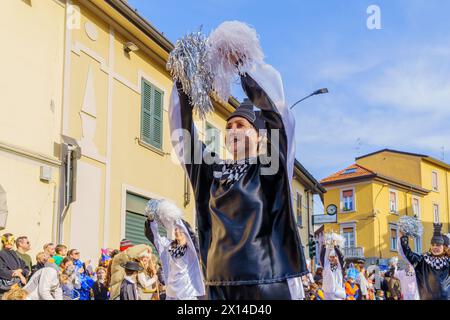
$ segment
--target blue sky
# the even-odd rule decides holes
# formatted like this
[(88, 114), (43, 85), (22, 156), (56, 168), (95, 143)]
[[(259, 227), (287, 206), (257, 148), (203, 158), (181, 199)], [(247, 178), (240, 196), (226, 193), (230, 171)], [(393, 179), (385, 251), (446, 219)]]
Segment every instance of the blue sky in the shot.
[[(129, 0), (130, 4), (173, 42), (188, 32), (196, 31), (201, 24), (206, 34), (222, 22), (228, 20), (239, 20), (252, 25), (258, 32), (267, 62), (280, 71), (284, 82), (286, 99), (290, 104), (320, 87), (328, 87), (331, 93), (311, 98), (296, 106), (295, 115), (297, 122), (296, 137), (297, 157), (308, 170), (319, 180), (353, 163), (355, 157), (383, 148), (391, 148), (405, 151), (424, 153), (442, 160), (443, 151), (446, 163), (450, 161), (450, 0), (391, 0), (369, 1), (364, 0), (268, 1), (247, 0), (161, 1)], [(381, 8), (382, 30), (369, 30), (366, 25), (368, 7), (373, 4)], [(235, 89), (235, 96), (243, 98), (243, 93)]]

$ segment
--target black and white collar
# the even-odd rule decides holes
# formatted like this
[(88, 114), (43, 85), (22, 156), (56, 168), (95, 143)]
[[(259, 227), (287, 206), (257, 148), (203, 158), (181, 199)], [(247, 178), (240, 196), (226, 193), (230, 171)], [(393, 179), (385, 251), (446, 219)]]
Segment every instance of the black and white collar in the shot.
[(435, 256), (433, 255), (429, 252), (428, 252), (424, 254), (424, 259), (426, 263), (434, 269), (439, 270), (445, 268), (447, 268), (449, 265), (449, 257), (445, 255), (443, 256)]

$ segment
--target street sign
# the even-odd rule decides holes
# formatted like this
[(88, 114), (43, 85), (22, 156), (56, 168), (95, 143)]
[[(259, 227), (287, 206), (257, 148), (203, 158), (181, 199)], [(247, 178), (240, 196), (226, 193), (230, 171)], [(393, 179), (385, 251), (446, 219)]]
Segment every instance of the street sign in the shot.
[(337, 215), (327, 215), (323, 214), (325, 215), (312, 215), (313, 220), (313, 224), (321, 224), (332, 223), (336, 223), (337, 221)]

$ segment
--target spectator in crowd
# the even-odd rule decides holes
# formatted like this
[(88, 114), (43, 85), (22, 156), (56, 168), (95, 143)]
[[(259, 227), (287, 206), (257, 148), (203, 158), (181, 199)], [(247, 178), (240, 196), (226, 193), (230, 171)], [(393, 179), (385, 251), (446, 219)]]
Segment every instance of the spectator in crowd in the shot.
[(129, 261), (121, 265), (125, 272), (125, 276), (121, 284), (120, 291), (120, 300), (141, 300), (138, 292), (137, 283), (137, 276), (138, 272), (142, 271), (143, 269), (137, 262), (133, 261)]
[(158, 280), (156, 264), (152, 256), (150, 249), (141, 253), (136, 260), (143, 269), (142, 271), (138, 272), (137, 279), (137, 283), (139, 294), (142, 300), (152, 300), (153, 295), (156, 291), (157, 280)]
[(44, 253), (46, 253), (49, 258), (48, 257), (48, 262), (55, 262), (53, 258), (53, 257), (56, 253), (55, 251), (55, 247), (54, 243), (46, 243), (43, 247)]
[(75, 290), (81, 288), (81, 286), (78, 274), (75, 271), (75, 267), (73, 264), (73, 259), (69, 257), (65, 257), (60, 264), (61, 272), (67, 276), (67, 280), (62, 286), (63, 293), (64, 297), (71, 299), (79, 299), (79, 293)]
[(1, 238), (2, 245), (2, 249), (0, 252), (0, 296), (11, 289), (14, 284), (26, 284), (26, 278), (30, 273), (30, 271), (24, 262), (13, 249), (15, 241), (13, 234), (9, 233), (5, 233)]
[(24, 290), (24, 289), (17, 285), (14, 285), (9, 291), (4, 293), (1, 300), (27, 300), (28, 296), (28, 292)]
[(61, 272), (58, 266), (53, 263), (48, 263), (45, 267), (38, 270), (33, 276), (24, 288), (24, 290), (28, 292), (28, 300), (63, 300), (63, 294), (62, 285), (66, 283), (69, 278)]
[(44, 265), (49, 262), (49, 256), (44, 252), (39, 252), (36, 256), (36, 264), (32, 266), (30, 278), (39, 270), (46, 266)]
[(22, 236), (17, 238), (16, 243), (16, 248), (17, 248), (16, 252), (19, 257), (25, 262), (25, 264), (29, 271), (31, 271), (32, 265), (32, 261), (31, 257), (26, 253), (31, 249), (31, 245), (29, 240), (26, 236)]
[(359, 264), (359, 272), (356, 281), (359, 287), (360, 291), (360, 300), (367, 300), (369, 299), (369, 295), (368, 288), (369, 284), (367, 279), (366, 276), (366, 270), (364, 264)]
[(323, 276), (322, 277), (323, 268), (321, 267), (317, 267), (315, 274), (313, 279), (314, 279), (315, 282), (322, 280)]
[(346, 300), (357, 300), (360, 294), (359, 286), (357, 285), (356, 280), (358, 277), (358, 271), (354, 268), (353, 267), (348, 269), (347, 274), (347, 280), (345, 284)]
[(79, 278), (79, 281), (81, 285), (80, 289), (75, 289), (79, 294), (81, 300), (90, 300), (90, 292), (92, 287), (94, 283), (93, 279), (91, 278), (88, 272), (86, 266), (90, 262), (84, 263), (80, 260), (80, 251), (77, 249), (72, 249), (68, 251), (68, 257), (72, 258), (76, 273)]
[(68, 247), (62, 244), (58, 244), (55, 248), (55, 255), (53, 256), (54, 262), (56, 265), (60, 266), (61, 263), (64, 258), (66, 257)]
[(401, 294), (401, 289), (400, 280), (396, 277), (395, 276), (395, 267), (391, 266), (389, 272), (388, 270), (385, 274), (385, 278), (387, 285), (386, 299), (389, 300), (401, 300), (402, 295)]
[(103, 267), (99, 266), (96, 270), (97, 280), (92, 287), (92, 296), (94, 300), (108, 300), (109, 298), (108, 286), (106, 284), (107, 274), (107, 270)]
[(385, 296), (384, 291), (380, 289), (381, 290), (377, 290), (376, 293), (375, 301), (376, 300), (385, 300)]

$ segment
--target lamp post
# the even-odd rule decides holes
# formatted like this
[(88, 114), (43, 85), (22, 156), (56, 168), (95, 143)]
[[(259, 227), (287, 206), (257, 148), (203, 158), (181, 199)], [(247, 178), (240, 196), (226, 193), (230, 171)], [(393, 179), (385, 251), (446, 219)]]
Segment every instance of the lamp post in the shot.
[(290, 108), (291, 109), (293, 109), (295, 105), (296, 105), (301, 102), (315, 95), (324, 94), (329, 92), (327, 88), (324, 88), (317, 90), (312, 93), (309, 95), (299, 100), (293, 104)]

